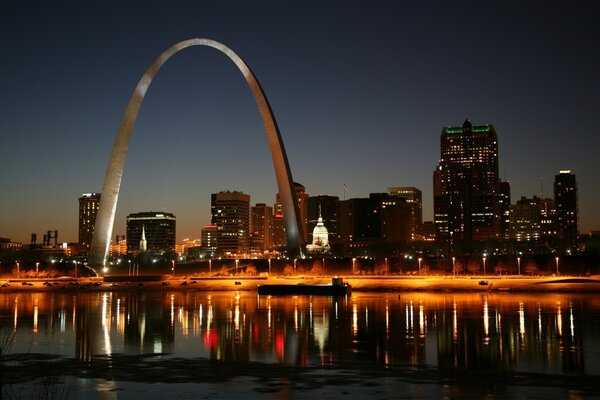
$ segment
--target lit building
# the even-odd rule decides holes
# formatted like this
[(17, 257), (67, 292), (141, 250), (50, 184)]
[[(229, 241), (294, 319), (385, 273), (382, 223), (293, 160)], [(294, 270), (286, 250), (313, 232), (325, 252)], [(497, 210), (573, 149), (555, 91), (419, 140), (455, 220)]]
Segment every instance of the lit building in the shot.
[(540, 234), (542, 239), (552, 239), (556, 238), (556, 210), (554, 204), (554, 200), (549, 198), (540, 199)]
[(510, 222), (511, 232), (511, 237), (517, 241), (538, 241), (541, 235), (541, 223), (540, 200), (537, 196), (533, 196), (533, 198), (529, 199), (525, 197), (521, 197), (511, 208), (510, 214), (511, 216)]
[(575, 239), (579, 236), (578, 225), (578, 192), (576, 178), (569, 170), (562, 170), (555, 176), (554, 187), (554, 200), (556, 212), (556, 223), (557, 237), (561, 239)]
[(90, 247), (93, 235), (95, 221), (100, 201), (101, 193), (84, 193), (79, 198), (79, 239), (78, 237), (80, 253), (85, 255), (89, 254)]
[(241, 192), (233, 191), (226, 192), (221, 192), (211, 195), (211, 224), (217, 226), (217, 252), (223, 256), (238, 254), (243, 254), (249, 252), (249, 243), (250, 225), (249, 220), (250, 196)]
[(408, 222), (408, 226), (410, 231), (410, 241), (423, 240), (422, 225), (422, 191), (414, 187), (391, 187), (387, 189), (390, 196), (403, 198), (408, 206), (410, 213)]
[(382, 199), (390, 196), (386, 194), (377, 193), (379, 194), (370, 194), (370, 198), (357, 198), (339, 201), (339, 224), (340, 242), (347, 252), (357, 255), (366, 255), (370, 247), (381, 241), (381, 211)]
[(329, 235), (328, 230), (323, 222), (323, 218), (319, 215), (317, 223), (313, 229), (312, 234), (312, 243), (307, 245), (307, 252), (314, 254), (321, 254), (330, 252), (329, 239)]
[(275, 250), (282, 251), (285, 249), (287, 242), (285, 228), (285, 222), (283, 214), (274, 214), (272, 220), (272, 245)]
[[(321, 218), (328, 231), (330, 245), (339, 242), (338, 224), (339, 197), (326, 195), (308, 196), (308, 231), (311, 235), (318, 223), (319, 218)], [(314, 242), (314, 238), (309, 236), (309, 241)]]
[(511, 197), (510, 182), (506, 181), (499, 181), (499, 203), (500, 225), (500, 239), (509, 239), (510, 235), (510, 218)]
[[(381, 200), (381, 209), (380, 213), (381, 223), (381, 238), (383, 243), (396, 245), (401, 244), (405, 244), (415, 240), (413, 235), (415, 234), (414, 227), (413, 213), (414, 209), (414, 204), (409, 203), (404, 197), (391, 196)], [(421, 237), (421, 228), (419, 228), (419, 237)]]
[(127, 249), (128, 253), (136, 253), (143, 251), (140, 247), (144, 237), (146, 250), (151, 253), (162, 254), (175, 251), (176, 237), (176, 218), (172, 213), (160, 212), (152, 212), (144, 212), (134, 213), (127, 216)]
[(258, 252), (264, 252), (272, 249), (272, 230), (273, 208), (263, 203), (259, 203), (250, 208), (250, 228), (253, 246)]
[(206, 256), (210, 258), (214, 257), (217, 251), (217, 237), (218, 227), (215, 225), (206, 225), (201, 231), (201, 247), (203, 252), (205, 252)]
[(496, 132), (492, 125), (474, 126), (467, 119), (462, 127), (450, 127), (441, 129), (441, 157), (434, 173), (434, 215), (436, 227), (436, 236), (438, 240), (453, 243), (461, 242), (470, 247), (472, 240), (487, 240), (500, 238), (500, 226), (498, 160), (498, 144)]
[[(295, 192), (298, 203), (298, 207), (302, 229), (303, 231), (304, 242), (307, 243), (308, 241), (308, 199), (309, 197), (305, 190), (304, 186), (294, 181)], [(277, 191), (276, 195), (276, 199), (273, 210), (275, 215), (283, 215), (283, 208), (282, 204), (280, 200), (280, 195)], [(284, 235), (285, 237), (285, 230)]]

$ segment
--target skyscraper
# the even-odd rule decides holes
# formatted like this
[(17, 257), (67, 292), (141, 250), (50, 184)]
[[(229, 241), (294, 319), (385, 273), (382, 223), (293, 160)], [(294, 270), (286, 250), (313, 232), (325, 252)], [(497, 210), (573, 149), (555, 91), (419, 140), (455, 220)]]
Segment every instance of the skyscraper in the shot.
[(211, 224), (217, 226), (217, 252), (225, 256), (246, 253), (249, 251), (250, 218), (249, 210), (250, 206), (250, 196), (241, 192), (235, 191), (218, 192), (211, 195)]
[[(307, 194), (304, 186), (300, 183), (294, 182), (294, 186), (297, 199), (298, 203), (298, 207), (303, 233), (304, 243), (307, 243), (309, 234), (308, 229), (308, 194)], [(280, 200), (280, 196), (279, 191), (276, 195), (276, 200), (274, 206), (274, 215), (283, 215), (283, 209), (282, 204)], [(282, 233), (277, 233), (276, 236), (278, 236)]]
[(80, 253), (85, 255), (89, 254), (90, 247), (92, 239), (96, 217), (101, 197), (100, 193), (84, 193), (79, 198), (79, 245)]
[(408, 206), (410, 211), (408, 226), (410, 233), (410, 241), (423, 240), (422, 225), (422, 191), (414, 187), (388, 187), (388, 193), (390, 196), (403, 198)]
[(509, 239), (510, 235), (510, 231), (511, 217), (510, 213), (511, 201), (511, 195), (510, 182), (506, 181), (499, 181), (499, 203), (500, 225), (500, 239)]
[(498, 157), (498, 144), (496, 132), (492, 125), (474, 126), (467, 119), (462, 127), (450, 127), (441, 129), (441, 157), (434, 174), (434, 212), (437, 240), (453, 243), (462, 243), (468, 248), (473, 240), (483, 240), (498, 239), (500, 232)]
[(128, 253), (134, 253), (144, 251), (143, 246), (143, 235), (145, 238), (145, 246), (147, 251), (157, 254), (163, 254), (167, 252), (174, 252), (176, 243), (176, 218), (172, 213), (151, 211), (149, 212), (143, 212), (133, 213), (127, 216), (127, 249)]
[(579, 233), (578, 228), (578, 194), (576, 176), (569, 170), (562, 170), (555, 176), (554, 187), (554, 199), (556, 214), (556, 221), (557, 237), (561, 239), (576, 239)]
[(250, 208), (250, 228), (252, 239), (257, 245), (259, 251), (263, 252), (272, 248), (272, 232), (273, 208), (263, 203), (259, 203)]

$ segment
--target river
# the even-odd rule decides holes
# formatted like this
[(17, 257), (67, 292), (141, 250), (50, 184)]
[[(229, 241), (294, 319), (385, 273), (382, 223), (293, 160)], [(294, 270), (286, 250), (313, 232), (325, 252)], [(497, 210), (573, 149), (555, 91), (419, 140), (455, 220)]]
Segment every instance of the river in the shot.
[(286, 297), (257, 296), (255, 292), (214, 292), (129, 289), (103, 292), (28, 292), (0, 294), (1, 398), (84, 398), (89, 399), (176, 398), (246, 399), (329, 398), (359, 399), (368, 398), (598, 398), (600, 391), (600, 296), (592, 294), (424, 293), (382, 293), (356, 292), (347, 297), (290, 296)]

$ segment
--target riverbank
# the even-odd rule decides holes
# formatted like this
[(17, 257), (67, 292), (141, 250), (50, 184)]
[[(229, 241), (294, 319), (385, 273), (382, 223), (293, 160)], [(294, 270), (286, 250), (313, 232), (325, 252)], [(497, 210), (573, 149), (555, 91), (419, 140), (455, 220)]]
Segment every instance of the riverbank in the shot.
[[(0, 279), (0, 292), (61, 291), (76, 291), (85, 290), (89, 291), (132, 290), (187, 290), (210, 291), (256, 291), (258, 285), (273, 284), (331, 284), (331, 277), (311, 277), (307, 276), (273, 277), (264, 276), (258, 277), (203, 277), (199, 276), (189, 277), (177, 277), (157, 275), (143, 276), (115, 276), (104, 278), (68, 278), (44, 280), (28, 279)], [(437, 292), (448, 291), (480, 292), (484, 291), (505, 292), (600, 292), (600, 275), (586, 277), (572, 276), (552, 276), (534, 277), (512, 276), (413, 276), (409, 277), (391, 276), (344, 276), (344, 281), (351, 285), (353, 291), (378, 291), (382, 292), (425, 291)]]

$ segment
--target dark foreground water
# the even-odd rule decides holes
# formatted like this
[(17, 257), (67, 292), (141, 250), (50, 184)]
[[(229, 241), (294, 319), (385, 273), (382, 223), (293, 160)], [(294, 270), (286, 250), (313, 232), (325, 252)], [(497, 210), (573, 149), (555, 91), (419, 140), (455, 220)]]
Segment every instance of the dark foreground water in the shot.
[(212, 399), (253, 398), (283, 399), (292, 398), (382, 399), (441, 398), (510, 398), (561, 399), (600, 398), (600, 295), (561, 294), (494, 294), (358, 293), (342, 298), (300, 296), (290, 297), (259, 297), (253, 292), (182, 292), (129, 290), (120, 292), (24, 293), (0, 294), (1, 398), (89, 399), (168, 398)]

